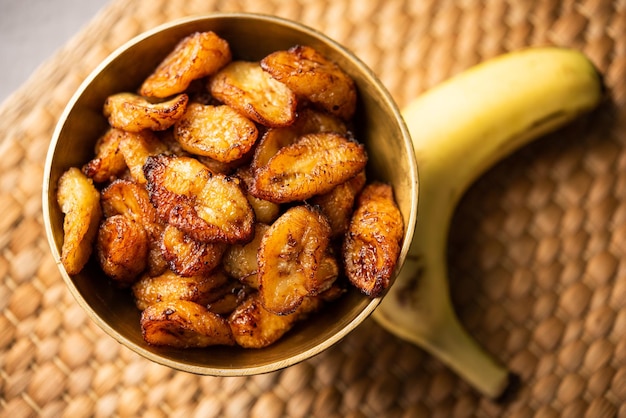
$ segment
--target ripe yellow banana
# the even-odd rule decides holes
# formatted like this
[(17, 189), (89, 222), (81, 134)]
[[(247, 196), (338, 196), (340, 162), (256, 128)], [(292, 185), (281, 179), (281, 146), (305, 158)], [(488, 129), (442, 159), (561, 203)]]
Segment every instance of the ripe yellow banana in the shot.
[(416, 231), (406, 262), (395, 282), (373, 315), (378, 322), (393, 333), (420, 346), (437, 357), (478, 390), (489, 397), (498, 397), (508, 385), (508, 370), (491, 358), (461, 326), (450, 302), (446, 265), (446, 249), (450, 223), (456, 204), (469, 185), (490, 166), (528, 142), (561, 126), (595, 107), (602, 98), (602, 83), (594, 67), (584, 55), (574, 50), (555, 48), (532, 48), (506, 54), (478, 65), (426, 92), (404, 109), (403, 114), (412, 137), (419, 170), (419, 201)]

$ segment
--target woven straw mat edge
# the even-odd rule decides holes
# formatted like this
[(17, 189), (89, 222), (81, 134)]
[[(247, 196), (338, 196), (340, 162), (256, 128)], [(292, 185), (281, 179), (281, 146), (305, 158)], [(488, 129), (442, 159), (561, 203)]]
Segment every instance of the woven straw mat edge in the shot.
[[(414, 1), (386, 0), (246, 1), (114, 0), (0, 107), (1, 156), (0, 223), (0, 273), (0, 417), (55, 416), (145, 416), (436, 417), (555, 416), (626, 417), (626, 269), (623, 257), (626, 239), (626, 1)], [(74, 90), (100, 60), (132, 36), (174, 18), (217, 11), (243, 11), (269, 13), (297, 20), (325, 32), (358, 54), (379, 75), (401, 107), (432, 85), (484, 59), (531, 45), (558, 45), (582, 49), (603, 73), (608, 92), (607, 102), (598, 111), (514, 154), (484, 175), (465, 196), (454, 217), (449, 248), (450, 279), (453, 302), (465, 327), (499, 360), (519, 376), (520, 385), (510, 397), (499, 402), (483, 398), (436, 360), (412, 345), (394, 338), (370, 319), (340, 343), (315, 358), (279, 372), (244, 378), (198, 377), (148, 362), (113, 341), (87, 319), (65, 288), (49, 254), (42, 227), (40, 185), (45, 154), (54, 125)]]

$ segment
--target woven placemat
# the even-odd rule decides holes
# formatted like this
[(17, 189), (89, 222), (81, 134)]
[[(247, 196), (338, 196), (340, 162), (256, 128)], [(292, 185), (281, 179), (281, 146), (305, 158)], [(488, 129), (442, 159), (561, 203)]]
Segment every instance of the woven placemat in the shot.
[[(51, 416), (250, 417), (533, 417), (626, 417), (626, 198), (626, 1), (408, 0), (252, 0), (246, 1), (114, 0), (0, 107), (0, 417)], [(273, 374), (236, 378), (202, 377), (176, 371), (147, 361), (118, 344), (92, 323), (67, 291), (49, 253), (42, 226), (40, 192), (44, 158), (57, 119), (75, 89), (102, 58), (131, 37), (154, 26), (179, 17), (218, 11), (244, 11), (268, 13), (297, 20), (323, 31), (351, 49), (375, 70), (401, 107), (428, 87), (486, 58), (524, 46), (553, 44), (578, 48), (588, 54), (604, 75), (610, 98), (597, 112), (519, 151), (484, 175), (464, 197), (454, 217), (449, 249), (452, 297), (462, 322), (491, 353), (520, 377), (517, 389), (501, 402), (485, 399), (436, 360), (414, 346), (391, 336), (370, 319), (338, 344), (313, 359)]]

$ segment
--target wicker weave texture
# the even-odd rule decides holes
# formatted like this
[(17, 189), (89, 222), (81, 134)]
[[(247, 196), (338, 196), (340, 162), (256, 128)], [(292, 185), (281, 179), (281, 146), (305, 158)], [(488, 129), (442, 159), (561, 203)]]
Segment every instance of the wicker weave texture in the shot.
[[(626, 0), (540, 1), (494, 0), (341, 0), (255, 1), (114, 0), (26, 83), (0, 106), (0, 340), (0, 417), (63, 416), (229, 417), (310, 417), (626, 417), (626, 243)], [(45, 155), (55, 123), (74, 90), (95, 66), (119, 45), (141, 32), (172, 19), (217, 11), (240, 11), (268, 13), (297, 20), (321, 30), (355, 52), (377, 73), (401, 107), (432, 85), (480, 61), (503, 52), (533, 45), (557, 45), (577, 48), (586, 53), (603, 73), (608, 92), (607, 102), (593, 114), (521, 150), (489, 171), (465, 194), (453, 221), (449, 250), (452, 298), (463, 323), (491, 353), (519, 376), (519, 388), (501, 403), (482, 398), (433, 357), (394, 337), (369, 320), (340, 343), (315, 358), (282, 371), (254, 377), (224, 378), (195, 376), (153, 364), (117, 344), (92, 323), (68, 293), (49, 254), (41, 219), (41, 182)]]

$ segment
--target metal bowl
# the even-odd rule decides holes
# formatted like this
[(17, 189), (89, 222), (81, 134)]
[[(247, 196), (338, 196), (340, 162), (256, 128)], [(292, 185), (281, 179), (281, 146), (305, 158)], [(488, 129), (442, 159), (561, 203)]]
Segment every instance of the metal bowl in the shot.
[(406, 230), (398, 266), (402, 265), (412, 239), (416, 216), (417, 200), (417, 169), (410, 137), (397, 106), (377, 77), (353, 54), (321, 33), (297, 23), (272, 16), (236, 13), (211, 15), (184, 19), (160, 26), (133, 39), (115, 51), (84, 81), (67, 106), (58, 123), (48, 151), (43, 182), (43, 215), (51, 251), (65, 282), (78, 303), (101, 328), (117, 341), (150, 360), (177, 369), (199, 374), (225, 376), (258, 374), (278, 370), (314, 356), (340, 340), (369, 316), (380, 302), (380, 298), (371, 299), (353, 290), (317, 314), (299, 324), (275, 344), (263, 349), (246, 349), (234, 347), (213, 347), (201, 349), (178, 349), (150, 346), (144, 342), (139, 324), (140, 314), (129, 291), (114, 289), (93, 258), (80, 274), (69, 276), (61, 263), (60, 255), (63, 238), (63, 215), (56, 201), (56, 185), (61, 174), (71, 166), (81, 166), (93, 157), (95, 142), (108, 126), (101, 112), (105, 98), (113, 93), (135, 90), (180, 39), (193, 32), (211, 30), (229, 41), (235, 59), (258, 60), (269, 53), (299, 44), (312, 46), (336, 62), (354, 78), (358, 89), (359, 99), (355, 125), (357, 138), (365, 143), (370, 157), (368, 168), (369, 180), (377, 179), (392, 184), (404, 219)]

